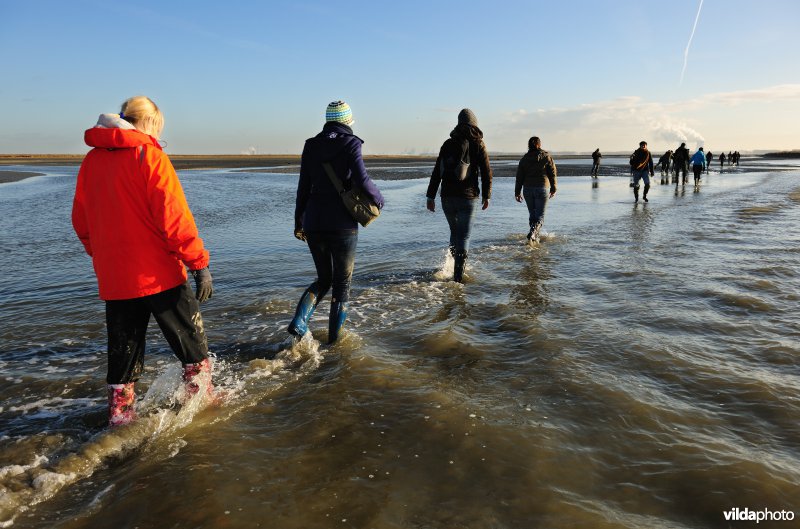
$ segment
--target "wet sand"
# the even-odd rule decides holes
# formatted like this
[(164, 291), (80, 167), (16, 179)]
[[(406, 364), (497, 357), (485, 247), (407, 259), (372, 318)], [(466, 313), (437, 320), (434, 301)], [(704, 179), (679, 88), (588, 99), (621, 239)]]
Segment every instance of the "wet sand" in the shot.
[[(170, 155), (170, 159), (177, 171), (227, 169), (237, 172), (299, 173), (300, 155)], [(434, 155), (364, 155), (364, 162), (370, 174), (375, 180), (403, 180), (429, 177), (436, 159)], [(1, 169), (2, 165), (25, 166), (78, 166), (82, 161), (85, 155), (0, 155), (0, 184), (43, 174), (34, 172)], [(590, 176), (591, 155), (554, 154), (559, 177)], [(518, 160), (522, 157), (522, 153), (507, 154), (490, 154), (493, 175), (497, 178), (515, 177)], [(610, 161), (600, 166), (600, 176), (626, 176), (629, 171), (628, 163), (614, 163)], [(750, 171), (764, 171), (784, 169), (773, 164), (759, 163), (767, 160), (758, 156), (743, 159)], [(606, 157), (619, 159), (620, 155), (611, 153)], [(719, 168), (714, 162), (711, 170)], [(577, 159), (587, 163), (574, 163)], [(566, 161), (573, 163), (560, 163)]]
[(45, 173), (24, 171), (8, 170), (0, 170), (0, 184), (14, 182), (28, 178), (36, 176), (41, 176)]
[[(169, 154), (170, 159), (177, 170), (192, 169), (215, 169), (255, 167), (271, 167), (284, 165), (299, 164), (300, 156), (296, 155), (177, 155)], [(0, 155), (0, 165), (72, 166), (80, 165), (85, 155)]]

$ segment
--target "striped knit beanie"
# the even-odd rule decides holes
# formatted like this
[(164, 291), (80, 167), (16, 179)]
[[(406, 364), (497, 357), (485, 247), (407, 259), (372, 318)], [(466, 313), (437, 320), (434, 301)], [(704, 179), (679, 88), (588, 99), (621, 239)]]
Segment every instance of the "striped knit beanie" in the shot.
[(334, 101), (327, 106), (326, 113), (326, 122), (338, 122), (348, 126), (353, 124), (354, 120), (353, 121), (352, 111), (349, 105), (342, 101)]

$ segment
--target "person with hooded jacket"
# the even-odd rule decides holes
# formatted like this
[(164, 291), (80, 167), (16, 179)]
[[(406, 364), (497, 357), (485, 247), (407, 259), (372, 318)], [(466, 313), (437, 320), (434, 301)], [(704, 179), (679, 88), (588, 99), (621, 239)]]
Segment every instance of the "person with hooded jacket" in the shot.
[(290, 334), (301, 337), (308, 331), (308, 323), (316, 307), (331, 288), (332, 294), (328, 328), (328, 344), (335, 343), (339, 337), (346, 318), (358, 236), (358, 224), (346, 209), (323, 164), (328, 164), (347, 190), (354, 186), (360, 189), (381, 209), (385, 200), (367, 173), (362, 156), (362, 140), (353, 134), (351, 126), (354, 122), (351, 108), (344, 101), (334, 101), (326, 108), (326, 121), (321, 132), (306, 141), (301, 158), (301, 165), (296, 198), (294, 236), (307, 243), (316, 268), (317, 278), (303, 293), (287, 330)]
[(435, 213), (435, 198), (441, 183), (441, 199), (442, 207), (450, 229), (449, 250), (454, 259), (454, 281), (462, 282), (469, 246), (469, 241), (474, 214), (479, 196), (482, 196), (482, 210), (486, 210), (489, 206), (491, 196), (492, 174), (488, 154), (476, 116), (470, 109), (465, 108), (458, 113), (458, 123), (442, 146), (431, 175), (429, 185), (426, 193), (428, 210)]
[[(183, 365), (183, 378), (188, 395), (197, 394), (203, 386), (211, 394), (211, 365), (199, 304), (213, 295), (208, 252), (204, 247), (174, 168), (158, 142), (163, 126), (163, 114), (148, 97), (138, 96), (124, 101), (120, 114), (102, 114), (95, 127), (85, 131), (85, 141), (92, 149), (83, 160), (78, 174), (72, 212), (73, 227), (93, 263), (101, 298), (105, 301), (108, 342), (108, 390), (109, 424), (115, 426), (127, 424), (135, 418), (135, 383), (143, 372), (146, 331), (150, 317), (154, 316), (173, 351)], [(186, 267), (190, 270), (196, 282), (196, 292), (192, 292), (187, 282)]]

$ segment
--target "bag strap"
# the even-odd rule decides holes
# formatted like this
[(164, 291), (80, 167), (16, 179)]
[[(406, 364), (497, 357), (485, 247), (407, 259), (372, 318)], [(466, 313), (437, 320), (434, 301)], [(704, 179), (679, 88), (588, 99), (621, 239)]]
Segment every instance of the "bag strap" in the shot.
[(649, 150), (648, 150), (644, 159), (641, 163), (636, 166), (636, 170), (640, 171), (648, 168), (651, 157)]
[(335, 188), (340, 195), (345, 191), (342, 184), (340, 180), (336, 175), (330, 163), (326, 162), (321, 163)]

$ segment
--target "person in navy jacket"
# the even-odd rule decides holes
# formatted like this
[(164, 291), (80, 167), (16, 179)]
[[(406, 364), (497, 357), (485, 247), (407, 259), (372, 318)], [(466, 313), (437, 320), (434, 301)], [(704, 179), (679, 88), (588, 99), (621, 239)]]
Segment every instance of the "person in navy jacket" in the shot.
[(329, 104), (326, 110), (326, 121), (321, 132), (306, 141), (301, 160), (301, 166), (296, 199), (294, 236), (300, 240), (307, 242), (317, 271), (317, 278), (303, 293), (287, 330), (293, 335), (302, 337), (308, 330), (308, 323), (316, 307), (328, 291), (332, 290), (329, 324), (328, 343), (333, 343), (338, 339), (346, 317), (358, 235), (358, 224), (346, 209), (322, 163), (329, 163), (346, 190), (356, 185), (381, 209), (385, 200), (367, 173), (362, 156), (362, 140), (353, 134), (351, 126), (353, 122), (352, 112), (348, 104), (342, 101), (336, 101)]

